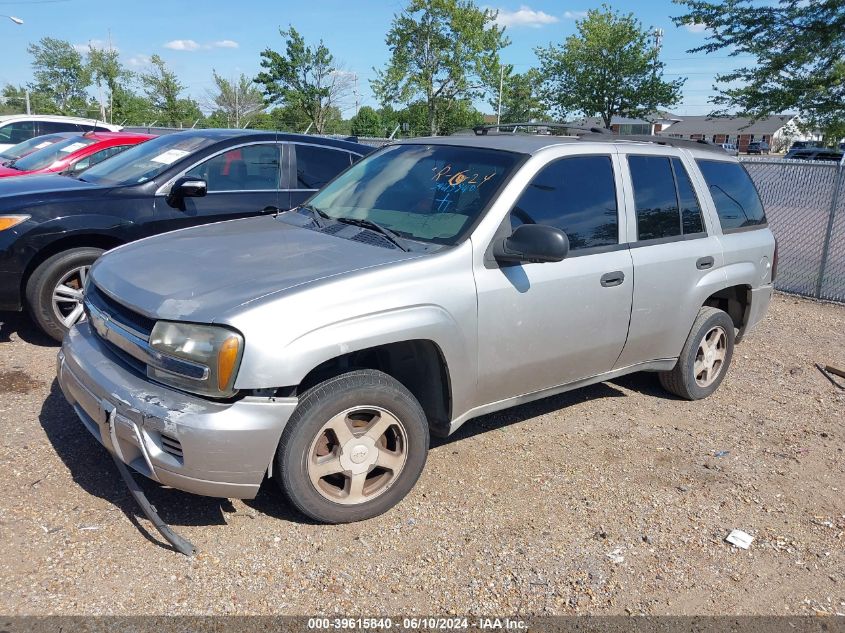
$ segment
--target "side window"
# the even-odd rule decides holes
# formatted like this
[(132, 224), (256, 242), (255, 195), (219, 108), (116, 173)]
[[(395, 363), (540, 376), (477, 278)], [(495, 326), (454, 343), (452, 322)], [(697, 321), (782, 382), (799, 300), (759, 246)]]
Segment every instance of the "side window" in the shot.
[(722, 229), (727, 230), (765, 224), (766, 219), (763, 207), (758, 194), (750, 177), (740, 163), (700, 159), (696, 161), (705, 179), (717, 210)]
[(677, 188), (680, 205), (682, 226), (683, 234), (687, 235), (704, 232), (704, 228), (702, 218), (700, 206), (688, 173), (680, 159), (673, 157), (672, 162)]
[(45, 134), (67, 132), (75, 132), (81, 130), (78, 125), (71, 123), (52, 121), (39, 121), (40, 134)]
[(681, 235), (678, 200), (671, 165), (670, 158), (657, 156), (628, 156), (634, 194), (638, 236), (639, 241), (677, 236)]
[(0, 127), (0, 142), (4, 143), (17, 144), (25, 141), (36, 136), (34, 121), (19, 121)]
[(616, 193), (612, 162), (609, 156), (596, 155), (562, 158), (544, 167), (533, 179), (522, 194), (510, 214), (512, 227), (527, 223), (547, 224), (559, 228), (568, 235), (571, 250), (618, 244), (618, 222)]
[(101, 162), (114, 155), (115, 155), (131, 146), (115, 146), (103, 149), (76, 162), (71, 169), (72, 173), (77, 174), (94, 165)]
[(331, 149), (303, 144), (295, 144), (297, 182), (295, 188), (300, 189), (320, 189), (342, 171), (352, 164), (351, 154), (345, 151)]
[(260, 144), (233, 149), (213, 157), (195, 167), (185, 174), (188, 177), (204, 179), (207, 183), (209, 193), (215, 192), (257, 190), (274, 190), (280, 188), (280, 167), (279, 146), (274, 144)]

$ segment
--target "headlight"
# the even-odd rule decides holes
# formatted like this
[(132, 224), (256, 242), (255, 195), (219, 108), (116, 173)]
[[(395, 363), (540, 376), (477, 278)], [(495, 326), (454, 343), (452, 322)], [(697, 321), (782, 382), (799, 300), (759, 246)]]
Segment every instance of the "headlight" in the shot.
[(0, 215), (0, 232), (14, 227), (24, 222), (31, 217), (28, 215)]
[[(149, 377), (169, 385), (195, 393), (218, 397), (225, 397), (234, 394), (233, 386), (243, 349), (243, 338), (239, 333), (223, 327), (164, 321), (158, 321), (153, 328), (149, 340), (150, 347), (163, 355), (162, 362), (148, 366), (147, 372)], [(189, 363), (167, 363), (168, 357), (185, 360)]]

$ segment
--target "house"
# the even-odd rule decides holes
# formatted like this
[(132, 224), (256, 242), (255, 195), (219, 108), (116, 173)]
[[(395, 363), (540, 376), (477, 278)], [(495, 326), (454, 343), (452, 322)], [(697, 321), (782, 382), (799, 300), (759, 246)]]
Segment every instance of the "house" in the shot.
[(717, 144), (730, 143), (736, 144), (740, 152), (745, 152), (752, 141), (763, 141), (769, 144), (773, 151), (784, 151), (795, 140), (803, 140), (807, 138), (799, 131), (795, 114), (768, 116), (755, 121), (748, 118), (732, 117), (690, 116), (680, 117), (679, 121), (658, 132), (669, 137), (694, 140), (706, 140)]

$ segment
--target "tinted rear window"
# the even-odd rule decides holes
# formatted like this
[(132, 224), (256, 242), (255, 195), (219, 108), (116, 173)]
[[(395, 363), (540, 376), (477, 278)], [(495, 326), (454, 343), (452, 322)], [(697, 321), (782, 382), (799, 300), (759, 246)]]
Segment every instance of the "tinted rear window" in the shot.
[(696, 160), (704, 177), (716, 207), (723, 231), (766, 224), (766, 219), (763, 207), (758, 194), (750, 177), (744, 168), (739, 163), (705, 160)]

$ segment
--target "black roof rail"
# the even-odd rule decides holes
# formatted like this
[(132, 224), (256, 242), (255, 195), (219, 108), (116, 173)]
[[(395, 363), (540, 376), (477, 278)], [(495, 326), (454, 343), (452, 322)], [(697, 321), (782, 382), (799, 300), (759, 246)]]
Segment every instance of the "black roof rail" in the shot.
[(718, 145), (704, 139), (693, 140), (653, 135), (618, 135), (608, 136), (604, 134), (586, 134), (579, 137), (583, 140), (600, 141), (627, 141), (651, 143), (672, 147), (710, 151), (723, 154), (727, 153), (725, 149)]
[(539, 127), (565, 129), (579, 130), (595, 134), (605, 134), (610, 135), (611, 131), (607, 129), (593, 126), (586, 126), (576, 123), (536, 122), (521, 122), (517, 123), (506, 123), (483, 125), (479, 125), (472, 128), (475, 135), (486, 135), (491, 130), (501, 130), (502, 128), (513, 129), (511, 133), (515, 133), (519, 127)]

